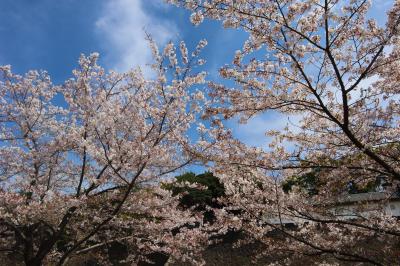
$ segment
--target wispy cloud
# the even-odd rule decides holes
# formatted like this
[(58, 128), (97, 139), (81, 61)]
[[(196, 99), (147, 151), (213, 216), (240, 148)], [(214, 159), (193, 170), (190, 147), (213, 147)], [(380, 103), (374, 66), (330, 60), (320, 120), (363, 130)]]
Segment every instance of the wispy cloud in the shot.
[(161, 0), (153, 0), (148, 3), (144, 0), (109, 0), (104, 4), (101, 16), (96, 22), (96, 27), (100, 41), (104, 42), (103, 48), (106, 53), (106, 58), (108, 66), (119, 71), (123, 71), (140, 66), (144, 68), (145, 72), (149, 70), (145, 65), (151, 62), (151, 53), (148, 44), (145, 40), (145, 31), (149, 33), (158, 44), (162, 45), (178, 36), (178, 31), (176, 26), (171, 20), (163, 19), (146, 9), (146, 5), (151, 5), (152, 9), (157, 8), (161, 11), (165, 11), (166, 7)]
[[(270, 149), (268, 146), (271, 142), (272, 138), (265, 135), (268, 130), (274, 130), (283, 131), (284, 128), (287, 127), (294, 132), (299, 132), (298, 124), (302, 116), (296, 115), (289, 117), (280, 113), (276, 112), (266, 112), (266, 113), (257, 115), (248, 120), (246, 124), (239, 124), (238, 119), (232, 119), (227, 122), (226, 126), (232, 130), (234, 136), (246, 144), (255, 147), (259, 147), (266, 151)], [(284, 145), (288, 150), (292, 150), (294, 147), (293, 143), (284, 143)]]

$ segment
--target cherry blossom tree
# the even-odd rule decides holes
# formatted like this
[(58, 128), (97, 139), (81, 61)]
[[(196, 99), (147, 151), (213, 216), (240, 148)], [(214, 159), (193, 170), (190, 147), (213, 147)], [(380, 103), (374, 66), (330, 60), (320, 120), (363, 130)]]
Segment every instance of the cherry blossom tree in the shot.
[[(205, 74), (194, 69), (203, 62), (197, 59), (206, 42), (202, 40), (190, 55), (183, 41), (179, 46), (179, 55), (171, 42), (160, 53), (154, 41), (148, 37), (154, 58), (152, 78), (145, 78), (140, 68), (125, 73), (107, 72), (97, 64), (98, 54), (82, 55), (79, 60), (79, 67), (73, 71), (73, 77), (60, 86), (53, 85), (48, 74), (43, 71), (30, 71), (23, 76), (12, 73), (10, 66), (1, 66), (0, 98), (0, 252), (7, 252), (23, 259), (26, 265), (64, 265), (70, 257), (105, 247), (114, 241), (121, 241), (133, 251), (126, 260), (135, 262), (146, 252), (156, 250), (186, 260), (198, 251), (200, 243), (208, 240), (200, 232), (202, 216), (193, 211), (176, 208), (180, 201), (168, 191), (160, 188), (157, 183), (175, 171), (195, 162), (197, 152), (202, 152), (203, 147), (196, 148), (187, 135), (187, 131), (195, 122), (202, 108), (204, 96), (195, 86), (204, 83)], [(197, 229), (188, 230), (186, 225), (196, 223)], [(181, 228), (173, 234), (172, 228)]]
[[(192, 10), (191, 20), (196, 26), (206, 18), (222, 21), (225, 28), (239, 28), (250, 34), (242, 49), (236, 52), (232, 64), (223, 66), (220, 71), (221, 77), (235, 81), (235, 86), (231, 87), (216, 83), (210, 83), (208, 92), (213, 102), (208, 106), (207, 115), (215, 127), (211, 129), (202, 128), (206, 139), (217, 139), (219, 143), (203, 155), (206, 160), (213, 160), (212, 169), (225, 185), (227, 209), (219, 214), (224, 223), (234, 223), (254, 238), (266, 244), (265, 254), (289, 254), (294, 261), (300, 256), (314, 256), (333, 264), (336, 260), (383, 265), (395, 264), (398, 259), (399, 223), (383, 205), (397, 192), (400, 179), (399, 107), (400, 45), (399, 41), (400, 1), (395, 0), (387, 15), (386, 25), (379, 25), (369, 14), (371, 3), (366, 0), (339, 1), (335, 0), (236, 0), (168, 0), (173, 4)], [(289, 118), (288, 126), (281, 130), (267, 132), (273, 139), (268, 150), (244, 145), (223, 127), (223, 120), (238, 116), (244, 124), (249, 118), (271, 111), (281, 119)], [(345, 219), (335, 206), (342, 204), (350, 181), (362, 187), (376, 178), (383, 178), (390, 184), (378, 204), (365, 214), (367, 204), (359, 203), (359, 208), (352, 211), (352, 217)], [(311, 173), (317, 174), (319, 182), (318, 193), (312, 196), (299, 187), (286, 194), (282, 189), (282, 182)], [(285, 227), (286, 221), (296, 221), (297, 228), (290, 230)], [(276, 231), (281, 237), (269, 237)]]

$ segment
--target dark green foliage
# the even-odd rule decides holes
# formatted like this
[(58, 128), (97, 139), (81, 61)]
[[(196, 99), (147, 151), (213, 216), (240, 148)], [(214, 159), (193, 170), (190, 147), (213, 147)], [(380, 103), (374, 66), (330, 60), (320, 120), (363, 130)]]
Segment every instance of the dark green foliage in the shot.
[[(295, 186), (300, 188), (306, 191), (310, 196), (317, 195), (319, 191), (319, 187), (323, 185), (321, 181), (318, 176), (321, 170), (317, 169), (300, 176), (294, 176), (282, 182), (282, 188), (285, 193), (289, 193)], [(377, 179), (376, 181), (370, 181), (363, 185), (357, 184), (356, 182), (352, 181), (347, 184), (347, 192), (350, 194), (366, 193), (376, 191), (376, 189), (379, 185), (381, 181)]]
[[(217, 202), (217, 198), (224, 196), (224, 186), (219, 182), (218, 178), (214, 176), (211, 172), (206, 172), (202, 174), (197, 175), (191, 172), (189, 172), (182, 175), (176, 177), (176, 181), (171, 184), (163, 184), (164, 188), (173, 192), (173, 196), (181, 195), (180, 203), (183, 208), (190, 208), (194, 206), (195, 210), (203, 212), (204, 218), (204, 222), (213, 223), (215, 220), (215, 216), (213, 211), (206, 207), (217, 208), (223, 207)], [(199, 184), (207, 188), (205, 189), (194, 188), (184, 185), (185, 182), (192, 184)]]
[(372, 181), (369, 181), (367, 184), (360, 188), (358, 188), (357, 186), (355, 194), (356, 193), (366, 193), (375, 191), (377, 186), (376, 182)]
[(297, 177), (292, 177), (282, 182), (282, 188), (286, 193), (290, 192), (293, 188), (295, 186), (305, 189), (310, 196), (318, 194), (318, 190), (319, 182), (318, 176), (319, 170), (315, 170)]
[[(223, 185), (219, 182), (218, 178), (211, 173), (207, 172), (197, 175), (191, 172), (189, 172), (182, 175), (176, 177), (176, 181), (173, 183), (164, 185), (164, 189), (165, 188), (172, 191), (174, 196), (178, 195), (182, 195), (181, 202), (182, 206), (187, 207), (191, 207), (197, 205), (200, 207), (203, 207), (207, 205), (213, 207), (217, 207), (216, 199), (224, 195), (224, 189)], [(208, 189), (203, 189), (191, 188), (187, 186), (180, 186), (186, 182), (193, 184), (197, 183), (204, 186)]]
[(350, 182), (348, 186), (349, 190), (348, 188), (350, 194), (365, 193), (373, 192), (378, 191), (381, 189), (392, 186), (392, 184), (388, 182), (387, 182), (385, 178), (381, 176), (377, 176), (375, 180), (370, 180), (365, 184), (358, 184), (354, 182)]

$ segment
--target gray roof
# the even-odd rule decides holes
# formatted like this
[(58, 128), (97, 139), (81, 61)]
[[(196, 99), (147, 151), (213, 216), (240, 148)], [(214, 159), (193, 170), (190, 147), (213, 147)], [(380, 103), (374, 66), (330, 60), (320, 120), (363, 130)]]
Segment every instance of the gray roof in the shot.
[(340, 196), (334, 202), (344, 204), (348, 203), (359, 202), (378, 201), (385, 200), (396, 201), (400, 201), (400, 197), (399, 196), (395, 194), (391, 194), (383, 192), (370, 192), (366, 193), (348, 194)]

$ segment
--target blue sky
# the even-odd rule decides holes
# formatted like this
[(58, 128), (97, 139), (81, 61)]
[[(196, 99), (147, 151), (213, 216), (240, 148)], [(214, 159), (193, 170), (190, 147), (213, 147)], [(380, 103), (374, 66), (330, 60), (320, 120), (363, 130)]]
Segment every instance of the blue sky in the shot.
[(2, 0), (0, 12), (0, 33), (3, 37), (0, 43), (0, 64), (11, 64), (15, 73), (23, 73), (30, 69), (43, 69), (48, 71), (55, 83), (61, 83), (71, 75), (71, 70), (76, 67), (78, 58), (81, 53), (99, 52), (101, 56), (101, 64), (107, 68), (122, 71), (141, 65), (142, 66), (151, 61), (150, 51), (147, 44), (144, 40), (144, 29), (151, 34), (160, 46), (171, 40), (175, 42), (185, 40), (190, 48), (195, 46), (200, 39), (207, 38), (209, 45), (202, 54), (207, 60), (208, 71), (214, 74), (218, 67), (231, 61), (234, 51), (240, 48), (246, 36), (243, 32), (232, 30), (224, 30), (218, 22), (208, 21), (198, 27), (191, 25), (189, 19), (190, 12), (165, 4), (160, 0), (63, 0), (59, 1), (49, 0)]
[[(202, 25), (196, 27), (190, 24), (188, 11), (164, 4), (161, 0), (7, 0), (1, 0), (0, 17), (0, 35), (3, 39), (0, 43), (0, 65), (11, 64), (14, 72), (23, 73), (30, 69), (43, 69), (49, 72), (55, 84), (59, 84), (71, 76), (72, 69), (76, 67), (78, 58), (81, 53), (99, 52), (101, 56), (100, 63), (107, 68), (122, 71), (151, 62), (151, 55), (144, 37), (144, 29), (151, 34), (160, 46), (171, 40), (177, 43), (182, 39), (188, 44), (189, 48), (193, 48), (201, 38), (206, 38), (209, 44), (201, 55), (207, 60), (206, 69), (209, 73), (209, 79), (217, 80), (217, 68), (232, 61), (235, 50), (240, 49), (248, 34), (238, 30), (224, 30), (219, 22), (206, 20)], [(287, 120), (274, 113), (270, 113), (252, 119), (248, 125), (237, 126), (234, 120), (228, 123), (234, 131), (235, 135), (250, 145), (266, 147), (268, 143), (264, 133), (268, 129), (278, 129), (286, 126)], [(386, 10), (391, 6), (392, 0), (374, 0), (371, 12), (371, 17), (377, 18), (380, 23), (384, 23)]]

